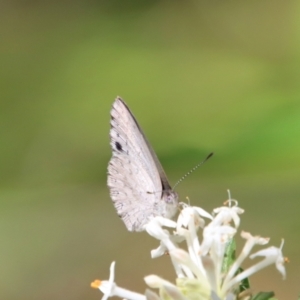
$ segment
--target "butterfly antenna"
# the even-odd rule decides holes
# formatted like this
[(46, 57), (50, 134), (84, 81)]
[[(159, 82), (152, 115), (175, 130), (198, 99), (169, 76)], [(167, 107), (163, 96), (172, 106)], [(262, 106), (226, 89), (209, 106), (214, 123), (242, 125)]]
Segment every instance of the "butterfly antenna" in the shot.
[(174, 191), (175, 189), (179, 183), (180, 183), (188, 176), (192, 173), (202, 165), (210, 158), (213, 156), (213, 152), (211, 152), (205, 159), (194, 167), (183, 176), (177, 181), (173, 188)]

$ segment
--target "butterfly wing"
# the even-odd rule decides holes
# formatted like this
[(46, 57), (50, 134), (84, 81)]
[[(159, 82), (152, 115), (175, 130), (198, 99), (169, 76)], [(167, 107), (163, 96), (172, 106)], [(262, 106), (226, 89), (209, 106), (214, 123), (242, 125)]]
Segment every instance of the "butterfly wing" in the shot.
[(118, 214), (124, 222), (128, 230), (133, 231), (141, 231), (150, 218), (158, 215), (163, 216), (169, 216), (167, 203), (164, 199), (164, 193), (171, 189), (164, 171), (154, 152), (133, 115), (122, 99), (118, 97), (113, 104), (111, 112), (111, 127), (110, 131), (111, 145), (113, 154), (108, 166), (108, 185), (110, 189), (110, 194)]

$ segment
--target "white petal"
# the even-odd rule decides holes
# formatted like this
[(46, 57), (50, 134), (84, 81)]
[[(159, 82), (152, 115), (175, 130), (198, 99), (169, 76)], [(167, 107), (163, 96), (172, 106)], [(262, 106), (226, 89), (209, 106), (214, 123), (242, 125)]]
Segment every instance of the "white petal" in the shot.
[(185, 206), (180, 212), (179, 217), (178, 215), (177, 225), (177, 229), (183, 227), (187, 227), (190, 219), (193, 218), (194, 213), (192, 207), (188, 206)]
[(115, 266), (115, 261), (114, 261), (111, 263), (110, 270), (109, 282), (112, 283), (114, 282), (114, 278)]
[(148, 289), (146, 289), (145, 294), (147, 300), (160, 300), (159, 296), (155, 293), (152, 291)]
[(213, 218), (214, 217), (203, 209), (199, 207), (193, 207), (197, 212), (200, 216), (205, 217), (212, 220)]
[(117, 286), (115, 286), (114, 292), (114, 296), (116, 296), (123, 299), (138, 300), (146, 300), (146, 296), (135, 292), (130, 291), (126, 289), (121, 288)]
[(169, 237), (169, 233), (166, 230), (162, 229), (162, 227), (158, 219), (156, 219), (157, 217), (153, 219), (150, 222), (145, 225), (145, 229), (148, 233), (148, 234), (157, 239), (161, 240), (165, 239)]
[(278, 260), (276, 263), (276, 267), (278, 271), (282, 274), (283, 279), (286, 279), (286, 271), (284, 265), (285, 260), (281, 261)]
[(171, 299), (178, 300), (187, 300), (187, 299), (179, 290), (176, 286), (170, 285), (165, 285), (167, 286), (163, 286), (162, 290), (163, 289), (168, 295)]
[(114, 295), (114, 290), (115, 286), (114, 279), (114, 275), (115, 261), (113, 261), (110, 266), (110, 273), (109, 280), (107, 281), (101, 281), (101, 286), (100, 284), (99, 288), (103, 294), (102, 300), (105, 300)]
[(259, 256), (263, 256), (269, 258), (271, 258), (271, 256), (274, 260), (275, 261), (277, 257), (281, 254), (281, 250), (279, 248), (272, 246), (271, 247), (257, 251), (257, 252), (251, 255), (250, 256), (251, 260), (252, 259)]
[(171, 282), (167, 281), (156, 275), (149, 275), (145, 277), (144, 278), (144, 279), (147, 285), (152, 288), (160, 288), (167, 285), (174, 286)]
[(191, 259), (189, 255), (186, 251), (183, 250), (178, 248), (171, 251), (170, 252), (171, 257), (176, 261), (184, 266), (186, 266), (188, 269), (189, 270), (195, 274), (199, 280), (203, 280), (206, 281), (205, 276), (205, 274), (203, 274), (203, 269), (200, 269)]
[(247, 240), (247, 242), (252, 241), (250, 242), (254, 244), (253, 245), (257, 244), (260, 245), (264, 245), (268, 243), (270, 239), (269, 238), (265, 238), (258, 236), (252, 236), (251, 233), (243, 231), (241, 233), (241, 237)]
[(115, 283), (112, 283), (108, 281), (101, 281), (101, 285), (99, 286), (99, 290), (103, 293), (102, 300), (105, 300), (109, 298), (110, 297), (114, 296), (114, 291)]
[(167, 218), (162, 218), (164, 217), (157, 216), (156, 219), (158, 223), (162, 226), (173, 228), (176, 228), (176, 224), (177, 225), (175, 221), (174, 223), (174, 221)]
[(151, 250), (151, 258), (156, 258), (161, 256), (165, 254), (167, 250), (167, 249), (163, 243), (161, 243), (159, 247), (156, 249)]

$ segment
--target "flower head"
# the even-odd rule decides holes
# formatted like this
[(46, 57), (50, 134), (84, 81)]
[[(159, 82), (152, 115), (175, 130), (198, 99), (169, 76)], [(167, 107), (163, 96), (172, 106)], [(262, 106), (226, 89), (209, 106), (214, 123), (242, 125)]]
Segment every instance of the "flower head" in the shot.
[(115, 296), (122, 298), (130, 299), (135, 300), (146, 300), (146, 298), (144, 295), (127, 290), (119, 287), (115, 284), (114, 279), (114, 272), (115, 262), (112, 262), (110, 268), (110, 273), (109, 280), (107, 281), (96, 280), (91, 283), (91, 287), (96, 288), (98, 288), (103, 294), (102, 300), (106, 300), (110, 297)]
[[(235, 258), (235, 246), (234, 239), (240, 224), (240, 216), (244, 211), (235, 200), (229, 199), (227, 205), (214, 209), (212, 216), (201, 208), (189, 206), (181, 203), (182, 208), (176, 222), (160, 217), (153, 218), (145, 227), (146, 232), (160, 242), (158, 248), (151, 251), (152, 259), (168, 252), (177, 277), (174, 284), (156, 275), (145, 276), (145, 283), (151, 288), (158, 289), (158, 294), (146, 289), (145, 296), (118, 287), (114, 282), (114, 261), (110, 269), (110, 276), (108, 281), (95, 281), (92, 285), (100, 289), (104, 295), (102, 299), (105, 300), (109, 297), (114, 296), (135, 300), (172, 300), (236, 300), (240, 291), (246, 293), (245, 288), (242, 284), (247, 278), (265, 267), (274, 264), (283, 277), (286, 276), (284, 264), (287, 260), (282, 256), (283, 240), (279, 248), (272, 246), (252, 253), (253, 247), (266, 245), (270, 239), (257, 236), (253, 236), (249, 233), (242, 231), (240, 236), (246, 241), (239, 255)], [(240, 267), (246, 259), (251, 259), (261, 257), (263, 259), (244, 270)], [(186, 243), (186, 251), (179, 246), (182, 242)]]

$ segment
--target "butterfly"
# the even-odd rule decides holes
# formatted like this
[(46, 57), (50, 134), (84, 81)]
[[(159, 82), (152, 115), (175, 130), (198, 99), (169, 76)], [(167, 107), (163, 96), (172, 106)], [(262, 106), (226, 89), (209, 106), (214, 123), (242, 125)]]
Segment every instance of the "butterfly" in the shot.
[(110, 190), (110, 195), (119, 216), (123, 221), (129, 231), (143, 231), (147, 223), (154, 217), (159, 216), (170, 218), (176, 213), (178, 202), (178, 195), (171, 187), (164, 171), (154, 151), (145, 136), (137, 121), (124, 101), (118, 96), (112, 104), (110, 126), (110, 143), (112, 150), (112, 156), (108, 165), (108, 179), (107, 183)]

